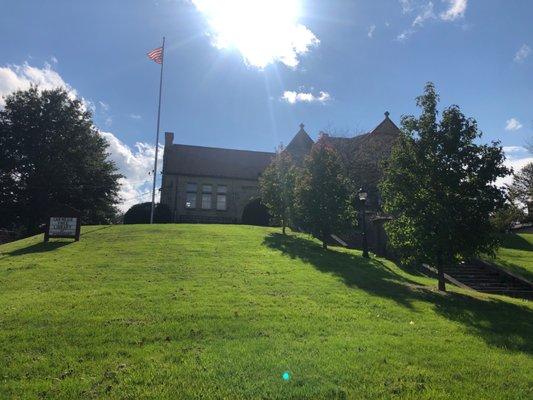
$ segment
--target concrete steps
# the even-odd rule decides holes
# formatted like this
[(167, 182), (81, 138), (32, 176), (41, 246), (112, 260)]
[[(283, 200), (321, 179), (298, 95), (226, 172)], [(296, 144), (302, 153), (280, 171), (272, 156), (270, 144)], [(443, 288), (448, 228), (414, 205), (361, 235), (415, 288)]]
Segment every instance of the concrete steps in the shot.
[(533, 285), (529, 282), (519, 277), (512, 275), (505, 271), (491, 264), (480, 261), (476, 261), (472, 263), (445, 267), (445, 273), (446, 277), (449, 281), (474, 290), (487, 293), (503, 294), (515, 297), (519, 297), (533, 299)]

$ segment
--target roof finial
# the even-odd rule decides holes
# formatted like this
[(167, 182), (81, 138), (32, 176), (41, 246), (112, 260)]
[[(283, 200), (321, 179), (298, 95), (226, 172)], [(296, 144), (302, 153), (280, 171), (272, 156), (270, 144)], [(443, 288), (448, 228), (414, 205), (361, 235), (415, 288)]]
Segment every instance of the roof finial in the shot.
[(299, 125), (301, 130), (303, 130), (305, 125), (303, 123), (299, 123), (301, 124)]
[(384, 114), (386, 118), (390, 118), (389, 117), (390, 114), (387, 110)]

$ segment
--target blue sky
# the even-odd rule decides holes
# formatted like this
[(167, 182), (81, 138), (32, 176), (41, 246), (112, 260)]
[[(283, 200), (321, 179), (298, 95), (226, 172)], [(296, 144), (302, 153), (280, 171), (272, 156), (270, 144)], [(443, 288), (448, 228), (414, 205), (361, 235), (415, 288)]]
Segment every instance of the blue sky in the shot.
[(468, 116), (475, 117), (484, 133), (484, 140), (501, 140), (516, 165), (530, 159), (521, 147), (533, 134), (533, 3), (528, 0), (330, 0), (326, 1), (296, 0), (257, 0), (253, 7), (243, 6), (242, 0), (128, 0), (94, 0), (89, 2), (25, 0), (1, 0), (0, 27), (0, 95), (33, 82), (40, 82), (43, 86), (61, 84), (84, 99), (94, 111), (95, 122), (112, 142), (112, 156), (127, 176), (125, 192), (130, 204), (146, 191), (148, 166), (154, 141), (159, 66), (146, 58), (146, 52), (158, 46), (164, 34), (167, 38), (161, 131), (174, 131), (178, 143), (271, 151), (281, 142), (287, 144), (303, 122), (313, 138), (320, 130), (332, 128), (340, 132), (360, 132), (370, 130), (381, 121), (387, 109), (397, 123), (402, 114), (417, 113), (413, 99), (420, 94), (426, 81), (434, 81), (441, 95), (441, 105), (458, 104)]

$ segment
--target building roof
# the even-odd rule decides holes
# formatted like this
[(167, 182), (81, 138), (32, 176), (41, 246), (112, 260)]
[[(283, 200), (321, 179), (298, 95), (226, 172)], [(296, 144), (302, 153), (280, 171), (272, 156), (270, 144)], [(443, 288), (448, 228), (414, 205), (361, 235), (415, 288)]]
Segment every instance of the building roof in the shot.
[(297, 134), (293, 137), (291, 141), (285, 150), (290, 153), (295, 159), (302, 158), (309, 154), (314, 143), (307, 133), (304, 129), (304, 124), (300, 124), (300, 129)]
[[(170, 132), (166, 132), (165, 139), (164, 173), (197, 176), (204, 176), (256, 180), (273, 159), (275, 153), (220, 148), (173, 144), (174, 135)], [(384, 119), (372, 132), (350, 138), (326, 136), (332, 145), (338, 150), (346, 165), (350, 170), (359, 171), (361, 164), (370, 164), (377, 166), (379, 160), (388, 155), (393, 144), (400, 131), (396, 125), (390, 119), (387, 111)], [(301, 165), (304, 158), (309, 154), (314, 143), (304, 129), (304, 125), (300, 123), (300, 129), (286, 148), (296, 162)]]
[[(349, 153), (345, 155), (364, 157), (373, 155), (371, 153), (375, 151), (381, 152), (381, 150), (385, 150), (389, 152), (392, 145), (400, 133), (399, 129), (389, 117), (389, 113), (385, 112), (385, 118), (375, 129), (370, 132), (352, 137), (338, 137), (330, 136), (324, 132), (320, 134), (326, 136), (329, 142), (339, 151)], [(385, 149), (380, 146), (385, 145)]]
[(259, 176), (270, 163), (274, 153), (242, 150), (229, 149), (175, 144), (168, 144), (165, 148), (164, 173), (197, 176), (205, 176), (257, 180)]

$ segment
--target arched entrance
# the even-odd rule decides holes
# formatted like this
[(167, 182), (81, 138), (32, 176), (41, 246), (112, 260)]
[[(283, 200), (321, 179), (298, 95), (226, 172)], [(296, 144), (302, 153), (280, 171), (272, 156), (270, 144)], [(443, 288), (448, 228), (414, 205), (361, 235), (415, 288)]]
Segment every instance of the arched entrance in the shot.
[(250, 201), (245, 207), (243, 211), (242, 218), (242, 223), (248, 225), (265, 226), (269, 226), (270, 219), (270, 215), (266, 206), (264, 206), (259, 198)]

